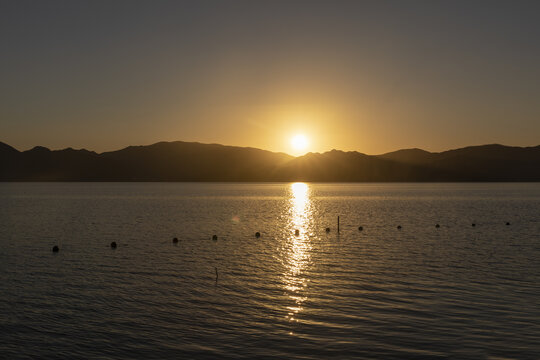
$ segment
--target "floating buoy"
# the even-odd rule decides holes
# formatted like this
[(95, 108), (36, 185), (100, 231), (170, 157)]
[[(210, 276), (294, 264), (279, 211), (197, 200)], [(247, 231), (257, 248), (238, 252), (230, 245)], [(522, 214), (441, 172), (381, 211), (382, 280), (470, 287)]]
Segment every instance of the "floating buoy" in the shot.
[(397, 228), (398, 230), (402, 228), (401, 225), (398, 225)]
[(295, 235), (298, 236), (299, 236), (300, 232), (298, 229), (296, 230), (295, 231)]
[(364, 230), (363, 229), (363, 226), (359, 226), (358, 229), (360, 231)]
[(259, 238), (261, 236), (260, 232), (256, 232), (255, 235), (256, 238)]
[(218, 239), (217, 235), (213, 235), (212, 238), (212, 240), (217, 241)]
[(506, 222), (507, 227), (509, 224), (510, 226), (510, 222)]
[(477, 225), (474, 223), (472, 223), (472, 227), (475, 227)]
[(440, 228), (440, 225), (438, 224), (435, 225), (436, 228)]
[(53, 245), (52, 252), (57, 253), (55, 252), (59, 252), (59, 247), (55, 245), (54, 247)]
[(112, 249), (116, 249), (117, 247), (117, 243), (113, 241), (114, 242), (111, 242), (110, 246)]
[(177, 242), (178, 244), (178, 238), (174, 237), (172, 241), (172, 242), (176, 244)]
[(328, 233), (330, 232), (330, 228), (328, 227), (324, 230)]

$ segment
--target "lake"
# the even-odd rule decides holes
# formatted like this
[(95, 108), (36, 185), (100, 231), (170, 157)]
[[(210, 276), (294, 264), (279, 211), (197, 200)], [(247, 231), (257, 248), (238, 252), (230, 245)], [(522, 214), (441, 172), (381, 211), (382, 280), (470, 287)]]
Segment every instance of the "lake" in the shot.
[[(227, 183), (0, 183), (0, 359), (66, 359), (83, 358), (102, 359), (251, 358), (308, 359), (331, 358), (387, 359), (540, 359), (540, 183), (381, 184)], [(50, 251), (57, 244), (59, 253)]]

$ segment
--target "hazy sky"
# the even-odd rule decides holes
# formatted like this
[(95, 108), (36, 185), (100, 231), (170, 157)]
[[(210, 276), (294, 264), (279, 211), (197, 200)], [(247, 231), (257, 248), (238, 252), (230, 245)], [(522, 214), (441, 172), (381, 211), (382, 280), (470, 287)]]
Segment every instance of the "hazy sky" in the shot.
[(525, 146), (540, 145), (540, 1), (246, 1), (75, 1), (0, 1), (0, 140), (22, 150), (41, 145), (56, 149), (70, 147), (106, 151), (134, 145), (177, 140), (245, 146), (293, 153), (288, 140), (298, 132), (310, 138), (310, 151), (327, 151), (333, 148), (377, 154), (403, 148), (418, 147), (432, 151), (489, 143)]

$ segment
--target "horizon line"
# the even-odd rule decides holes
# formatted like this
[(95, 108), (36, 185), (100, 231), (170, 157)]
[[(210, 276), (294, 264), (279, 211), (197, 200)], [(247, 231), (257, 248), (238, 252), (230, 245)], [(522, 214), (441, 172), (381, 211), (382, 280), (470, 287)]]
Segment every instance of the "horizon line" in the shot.
[(123, 150), (132, 147), (146, 147), (164, 143), (166, 144), (177, 143), (208, 145), (214, 145), (226, 147), (230, 147), (247, 149), (251, 149), (269, 152), (277, 154), (283, 154), (293, 158), (297, 158), (312, 154), (323, 154), (335, 151), (350, 153), (357, 153), (369, 156), (380, 156), (406, 150), (418, 150), (433, 154), (438, 154), (450, 151), (468, 148), (487, 146), (498, 146), (516, 148), (532, 148), (539, 147), (540, 144), (536, 145), (528, 146), (509, 145), (498, 143), (493, 143), (470, 145), (439, 151), (430, 151), (418, 147), (402, 148), (395, 150), (378, 154), (369, 154), (356, 150), (342, 150), (334, 148), (333, 149), (320, 152), (310, 151), (300, 155), (295, 155), (282, 151), (274, 151), (261, 148), (257, 148), (252, 146), (244, 146), (215, 143), (208, 143), (197, 141), (174, 140), (172, 141), (159, 141), (148, 144), (128, 145), (124, 147), (113, 150), (99, 152), (85, 148), (75, 148), (70, 146), (58, 149), (53, 149), (46, 146), (36, 145), (26, 150), (20, 150), (14, 146), (2, 141), (0, 143), (4, 144), (12, 148), (21, 153), (30, 151), (36, 148), (43, 148), (52, 151), (62, 151), (66, 150), (83, 151), (87, 151), (95, 153), (99, 155)]

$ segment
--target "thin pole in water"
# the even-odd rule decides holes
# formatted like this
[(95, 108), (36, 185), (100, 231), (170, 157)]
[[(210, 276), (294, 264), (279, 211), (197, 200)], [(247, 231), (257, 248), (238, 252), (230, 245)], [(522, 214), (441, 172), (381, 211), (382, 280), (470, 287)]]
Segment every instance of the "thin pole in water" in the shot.
[(215, 280), (217, 284), (218, 278), (218, 270), (216, 266), (215, 269), (216, 279)]
[(337, 220), (337, 230), (339, 234), (340, 231), (340, 218), (338, 215)]

